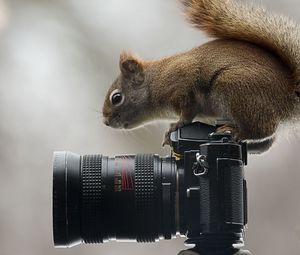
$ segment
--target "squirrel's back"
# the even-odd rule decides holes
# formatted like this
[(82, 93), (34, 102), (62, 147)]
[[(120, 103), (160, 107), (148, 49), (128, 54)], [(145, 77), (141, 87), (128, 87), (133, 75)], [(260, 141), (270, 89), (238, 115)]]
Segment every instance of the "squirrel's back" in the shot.
[(280, 15), (275, 15), (269, 13), (261, 7), (255, 7), (241, 3), (237, 0), (181, 0), (184, 6), (184, 10), (189, 21), (196, 27), (202, 30), (211, 36), (218, 38), (236, 39), (251, 42), (271, 51), (280, 57), (287, 65), (291, 71), (295, 88), (295, 92), (300, 96), (300, 30), (299, 26), (288, 18)]

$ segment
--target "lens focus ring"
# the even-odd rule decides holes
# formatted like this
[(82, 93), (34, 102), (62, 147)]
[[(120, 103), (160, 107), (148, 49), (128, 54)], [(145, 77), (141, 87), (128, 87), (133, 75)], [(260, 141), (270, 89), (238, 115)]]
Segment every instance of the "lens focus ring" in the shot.
[(155, 210), (157, 210), (155, 203), (154, 186), (154, 156), (146, 154), (139, 154), (136, 156), (135, 167), (135, 187), (136, 197), (137, 231), (137, 242), (154, 242), (157, 235), (157, 231), (156, 227), (155, 227), (157, 223), (155, 217)]
[(81, 218), (82, 224), (81, 223), (82, 231), (82, 236), (85, 243), (96, 243), (103, 242), (102, 234), (101, 217), (102, 210), (101, 190), (102, 180), (101, 176), (102, 164), (102, 155), (87, 155), (82, 157), (81, 173), (82, 189), (82, 220)]

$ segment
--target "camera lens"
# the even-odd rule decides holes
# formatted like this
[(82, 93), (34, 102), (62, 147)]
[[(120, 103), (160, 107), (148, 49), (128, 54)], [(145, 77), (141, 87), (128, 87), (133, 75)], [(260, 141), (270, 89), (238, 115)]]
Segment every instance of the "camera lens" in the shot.
[(100, 155), (87, 155), (81, 156), (68, 152), (55, 152), (53, 167), (53, 226), (54, 242), (56, 247), (70, 247), (80, 243), (100, 243), (111, 240), (134, 240), (140, 242), (153, 242), (160, 239), (170, 239), (176, 234), (178, 222), (178, 214), (176, 210), (178, 206), (177, 167), (172, 157), (161, 158), (157, 155), (149, 154), (144, 154), (117, 156), (112, 158)]

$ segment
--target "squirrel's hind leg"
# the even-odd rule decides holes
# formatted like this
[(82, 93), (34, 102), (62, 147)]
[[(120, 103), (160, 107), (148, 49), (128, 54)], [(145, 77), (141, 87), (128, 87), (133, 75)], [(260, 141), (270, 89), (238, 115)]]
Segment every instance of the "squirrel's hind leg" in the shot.
[[(289, 85), (289, 81), (284, 79), (280, 74), (273, 73), (266, 69), (262, 66), (259, 75), (255, 75), (257, 71), (254, 67), (247, 72), (242, 68), (235, 68), (222, 73), (216, 80), (210, 95), (210, 99), (214, 104), (213, 106), (217, 114), (225, 118), (231, 119), (235, 126), (226, 126), (220, 127), (218, 131), (230, 131), (236, 140), (249, 141), (249, 144), (256, 145), (260, 144), (261, 150), (265, 151), (270, 148), (274, 140), (274, 136), (278, 126), (284, 117), (286, 112), (287, 98), (284, 94), (288, 94)], [(268, 80), (263, 78), (268, 76)]]
[[(248, 140), (248, 149), (251, 155), (252, 154), (261, 154), (269, 150), (276, 139), (275, 134), (271, 136), (260, 140)], [(238, 127), (232, 124), (225, 124), (217, 129), (217, 132), (220, 133), (224, 133), (228, 132), (233, 135), (234, 140), (239, 141), (243, 140), (241, 137), (240, 131), (239, 131)]]
[[(248, 149), (251, 155), (252, 154), (261, 154), (269, 150), (275, 140), (275, 134), (271, 136), (260, 140), (254, 140), (248, 139), (247, 141), (248, 145)], [(241, 138), (241, 135), (239, 130), (238, 127), (232, 124), (225, 124), (217, 129), (217, 132), (220, 133), (224, 133), (228, 132), (231, 133), (234, 139), (234, 140), (238, 141), (245, 140)]]

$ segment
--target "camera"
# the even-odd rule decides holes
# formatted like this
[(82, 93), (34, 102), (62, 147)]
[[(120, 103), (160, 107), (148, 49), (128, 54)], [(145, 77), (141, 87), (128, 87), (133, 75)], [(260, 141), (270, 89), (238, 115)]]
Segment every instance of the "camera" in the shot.
[(82, 156), (69, 152), (55, 152), (53, 164), (53, 225), (54, 243), (56, 247), (70, 247), (82, 243), (101, 243), (112, 240), (146, 242), (153, 242), (163, 239), (171, 239), (179, 235), (187, 237), (186, 244), (195, 245), (199, 251), (209, 251), (226, 250), (236, 252), (237, 247), (242, 247), (245, 227), (247, 223), (247, 189), (244, 174), (244, 167), (247, 163), (247, 144), (243, 142), (235, 142), (230, 133), (216, 133), (216, 126), (196, 122), (179, 129), (170, 135), (172, 152), (171, 156), (163, 157), (153, 154), (126, 155), (111, 157), (100, 155), (86, 155)]

